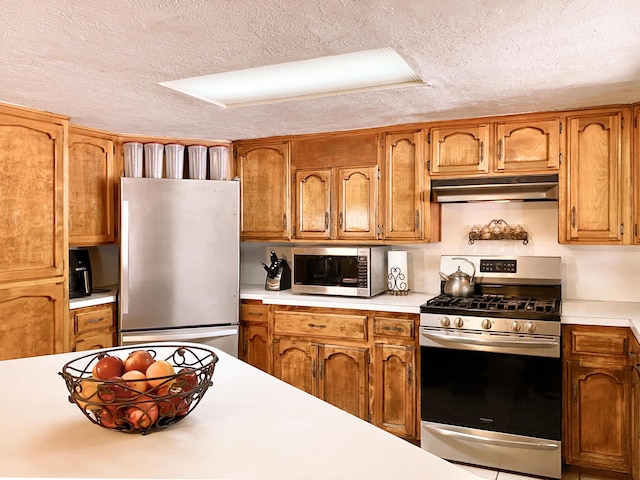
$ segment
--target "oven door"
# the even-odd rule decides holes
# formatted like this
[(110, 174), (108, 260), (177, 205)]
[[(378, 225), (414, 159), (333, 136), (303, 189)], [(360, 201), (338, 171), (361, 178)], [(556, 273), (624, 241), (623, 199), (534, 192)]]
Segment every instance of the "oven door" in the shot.
[(508, 470), (559, 478), (561, 470), (562, 400), (562, 372), (559, 337), (464, 331), (420, 327), (422, 447), (443, 458)]

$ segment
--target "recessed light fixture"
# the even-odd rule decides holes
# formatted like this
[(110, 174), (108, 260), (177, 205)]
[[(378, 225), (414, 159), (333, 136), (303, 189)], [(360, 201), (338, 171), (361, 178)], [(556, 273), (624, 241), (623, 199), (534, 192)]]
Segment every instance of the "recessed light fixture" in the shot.
[(377, 49), (266, 66), (163, 82), (161, 85), (225, 108), (238, 107), (367, 91), (419, 85), (423, 85), (421, 78), (415, 74), (398, 53), (392, 48)]

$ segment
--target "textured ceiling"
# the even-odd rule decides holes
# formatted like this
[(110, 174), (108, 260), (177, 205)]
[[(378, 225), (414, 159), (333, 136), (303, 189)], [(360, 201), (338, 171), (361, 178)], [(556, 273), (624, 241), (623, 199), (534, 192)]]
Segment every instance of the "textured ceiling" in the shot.
[[(81, 0), (1, 0), (0, 15), (3, 30), (0, 36), (0, 101), (68, 115), (73, 123), (121, 133), (227, 140), (372, 127), (434, 120), (570, 108), (640, 101), (640, 3), (636, 0), (386, 0)], [(188, 77), (381, 47), (394, 47), (427, 85), (423, 86), (353, 94), (226, 110), (162, 87), (159, 82)]]

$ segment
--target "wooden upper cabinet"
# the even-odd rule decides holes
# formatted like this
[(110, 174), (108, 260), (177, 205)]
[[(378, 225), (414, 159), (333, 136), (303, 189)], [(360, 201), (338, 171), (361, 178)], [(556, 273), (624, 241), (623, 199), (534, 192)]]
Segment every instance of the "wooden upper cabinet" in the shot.
[(640, 128), (639, 124), (640, 118), (640, 103), (633, 106), (633, 138), (632, 142), (633, 146), (633, 153), (632, 166), (634, 174), (632, 181), (634, 186), (633, 191), (633, 244), (640, 244)]
[(338, 226), (337, 239), (376, 239), (378, 187), (378, 169), (376, 165), (372, 167), (350, 168), (337, 168), (338, 197), (337, 204)]
[(495, 171), (507, 173), (536, 172), (546, 172), (552, 173), (558, 171), (560, 158), (560, 122), (559, 117), (547, 120), (511, 121), (496, 124), (496, 136), (497, 134), (495, 161)]
[(69, 126), (69, 245), (95, 245), (115, 242), (115, 194), (117, 182), (117, 174), (114, 159), (114, 141), (111, 135), (72, 126)]
[(236, 170), (241, 182), (241, 240), (286, 240), (290, 239), (289, 192), (289, 171), (290, 159), (288, 142), (266, 143), (242, 144), (236, 145), (235, 150), (237, 166)]
[(0, 214), (0, 282), (14, 281), (63, 276), (65, 259), (67, 254), (65, 215), (64, 167), (66, 155), (66, 140), (67, 120), (57, 117), (32, 113), (7, 107), (0, 107), (0, 170), (0, 195), (3, 207)]
[(429, 135), (431, 148), (430, 161), (430, 175), (484, 174), (489, 173), (489, 124), (478, 124), (476, 125), (444, 126), (431, 129)]
[(567, 159), (562, 186), (565, 190), (560, 205), (560, 243), (615, 244), (630, 243), (624, 229), (625, 221), (630, 210), (630, 166), (628, 129), (623, 129), (624, 117), (631, 117), (627, 108), (589, 111), (567, 118)]
[(381, 210), (384, 216), (382, 228), (382, 236), (389, 240), (419, 240), (423, 238), (424, 224), (424, 214), (422, 196), (424, 172), (423, 149), (423, 136), (421, 131), (384, 134), (382, 145), (384, 150), (384, 163), (382, 169), (382, 179), (381, 196), (383, 200)]
[(333, 177), (331, 168), (322, 170), (296, 170), (295, 175), (295, 220), (296, 224), (295, 237), (301, 239), (330, 239), (332, 235), (332, 203), (331, 198), (333, 190)]

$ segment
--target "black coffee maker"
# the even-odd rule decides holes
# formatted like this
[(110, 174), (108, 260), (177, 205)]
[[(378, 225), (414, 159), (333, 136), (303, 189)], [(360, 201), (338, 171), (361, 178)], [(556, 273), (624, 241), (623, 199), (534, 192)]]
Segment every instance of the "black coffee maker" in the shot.
[(78, 298), (91, 295), (92, 291), (92, 275), (89, 252), (88, 248), (69, 249), (69, 298)]

